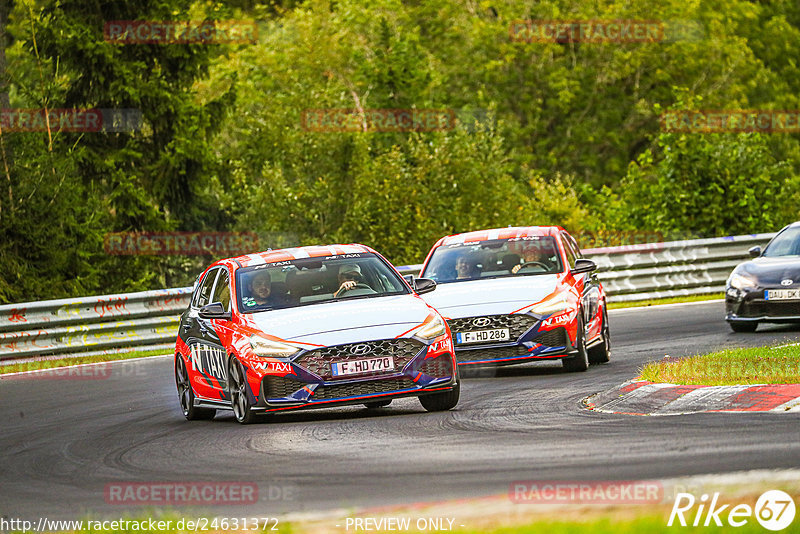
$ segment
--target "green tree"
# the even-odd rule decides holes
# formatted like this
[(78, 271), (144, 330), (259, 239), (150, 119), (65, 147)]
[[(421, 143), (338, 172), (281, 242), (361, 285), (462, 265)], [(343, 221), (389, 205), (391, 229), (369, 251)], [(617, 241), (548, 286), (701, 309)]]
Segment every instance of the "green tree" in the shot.
[(796, 199), (800, 197), (800, 181), (792, 174), (789, 164), (774, 159), (762, 134), (674, 134), (659, 135), (657, 156), (649, 150), (631, 164), (622, 185), (623, 212), (632, 227), (654, 229), (666, 233), (703, 236), (708, 237), (773, 231), (800, 217)]

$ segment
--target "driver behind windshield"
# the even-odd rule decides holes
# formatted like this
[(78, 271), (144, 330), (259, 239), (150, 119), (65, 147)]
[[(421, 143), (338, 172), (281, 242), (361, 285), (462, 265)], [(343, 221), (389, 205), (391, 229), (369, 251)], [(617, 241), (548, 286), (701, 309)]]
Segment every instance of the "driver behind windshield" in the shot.
[(376, 293), (370, 286), (366, 284), (363, 280), (361, 269), (359, 265), (355, 264), (346, 264), (339, 267), (338, 280), (340, 285), (338, 289), (334, 294), (336, 298), (345, 296), (349, 292), (353, 292), (358, 289), (360, 294)]
[(511, 273), (516, 274), (524, 267), (530, 264), (538, 264), (542, 267), (547, 267), (546, 263), (547, 258), (542, 249), (538, 247), (527, 247), (522, 251), (520, 263), (512, 267)]

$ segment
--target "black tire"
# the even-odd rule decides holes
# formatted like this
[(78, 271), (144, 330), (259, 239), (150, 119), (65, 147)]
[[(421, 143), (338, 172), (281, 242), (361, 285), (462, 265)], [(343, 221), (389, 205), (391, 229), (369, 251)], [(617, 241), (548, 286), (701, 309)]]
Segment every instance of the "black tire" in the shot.
[(576, 342), (576, 347), (578, 354), (574, 357), (562, 359), (562, 365), (565, 370), (569, 372), (583, 372), (587, 370), (589, 365), (588, 353), (585, 344), (585, 335), (581, 310), (578, 311)]
[(758, 321), (730, 321), (729, 324), (733, 332), (742, 333), (750, 333), (755, 332), (758, 326)]
[(610, 330), (608, 324), (608, 320), (606, 308), (604, 307), (603, 309), (601, 331), (602, 343), (596, 345), (588, 350), (588, 359), (590, 364), (594, 364), (607, 363), (610, 358), (611, 349), (610, 340)]
[(231, 400), (231, 405), (237, 422), (244, 424), (249, 424), (255, 421), (256, 415), (252, 410), (252, 406), (247, 391), (246, 372), (242, 364), (235, 358), (230, 358), (229, 371), (228, 389)]
[(175, 364), (175, 372), (176, 384), (178, 391), (179, 402), (184, 416), (187, 420), (212, 420), (216, 413), (216, 409), (200, 408), (194, 406), (195, 397), (182, 355), (177, 354)]
[(369, 409), (376, 409), (385, 407), (390, 405), (393, 399), (386, 399), (384, 400), (376, 401), (364, 403), (364, 406)]
[(419, 400), (422, 406), (426, 411), (431, 412), (446, 411), (455, 407), (458, 403), (460, 395), (460, 382), (459, 381), (452, 390), (438, 393), (420, 396)]

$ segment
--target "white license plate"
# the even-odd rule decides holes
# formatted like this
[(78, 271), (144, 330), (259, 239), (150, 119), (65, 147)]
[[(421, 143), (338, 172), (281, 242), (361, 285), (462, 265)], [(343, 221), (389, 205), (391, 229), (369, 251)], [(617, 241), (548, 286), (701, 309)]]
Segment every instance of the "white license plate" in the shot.
[(765, 290), (765, 300), (800, 300), (800, 289), (777, 289), (775, 290)]
[(510, 340), (510, 330), (506, 328), (504, 329), (499, 329), (475, 331), (456, 333), (456, 341), (460, 344), (493, 342), (508, 341)]
[(342, 376), (376, 372), (389, 371), (394, 370), (394, 363), (392, 357), (379, 357), (373, 358), (339, 362), (332, 364), (332, 376)]

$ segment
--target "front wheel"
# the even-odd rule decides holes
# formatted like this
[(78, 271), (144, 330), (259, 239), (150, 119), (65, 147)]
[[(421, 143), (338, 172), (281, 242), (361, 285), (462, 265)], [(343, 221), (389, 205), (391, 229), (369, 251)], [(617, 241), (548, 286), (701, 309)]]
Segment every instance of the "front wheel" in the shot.
[(739, 333), (750, 333), (755, 332), (758, 326), (758, 321), (730, 321), (729, 324), (732, 331)]
[(588, 355), (589, 363), (592, 364), (607, 363), (610, 358), (611, 349), (610, 342), (610, 333), (608, 324), (608, 320), (606, 308), (603, 308), (601, 330), (602, 342), (588, 350)]
[(188, 420), (211, 420), (215, 415), (216, 409), (199, 408), (194, 406), (195, 397), (183, 358), (180, 354), (176, 354), (175, 375), (180, 405), (184, 416)]
[(458, 382), (452, 390), (433, 394), (420, 396), (419, 400), (424, 409), (429, 412), (446, 411), (455, 407), (458, 403), (460, 395), (460, 382)]
[(575, 346), (578, 352), (576, 356), (568, 358), (562, 359), (562, 365), (565, 370), (569, 372), (582, 372), (588, 370), (589, 364), (588, 353), (585, 344), (585, 335), (582, 317), (582, 311), (578, 310), (577, 328)]
[(242, 364), (235, 358), (231, 358), (229, 366), (229, 392), (231, 399), (232, 408), (237, 421), (242, 424), (247, 424), (252, 423), (255, 419), (255, 414), (252, 410), (252, 406), (247, 391), (246, 373)]

